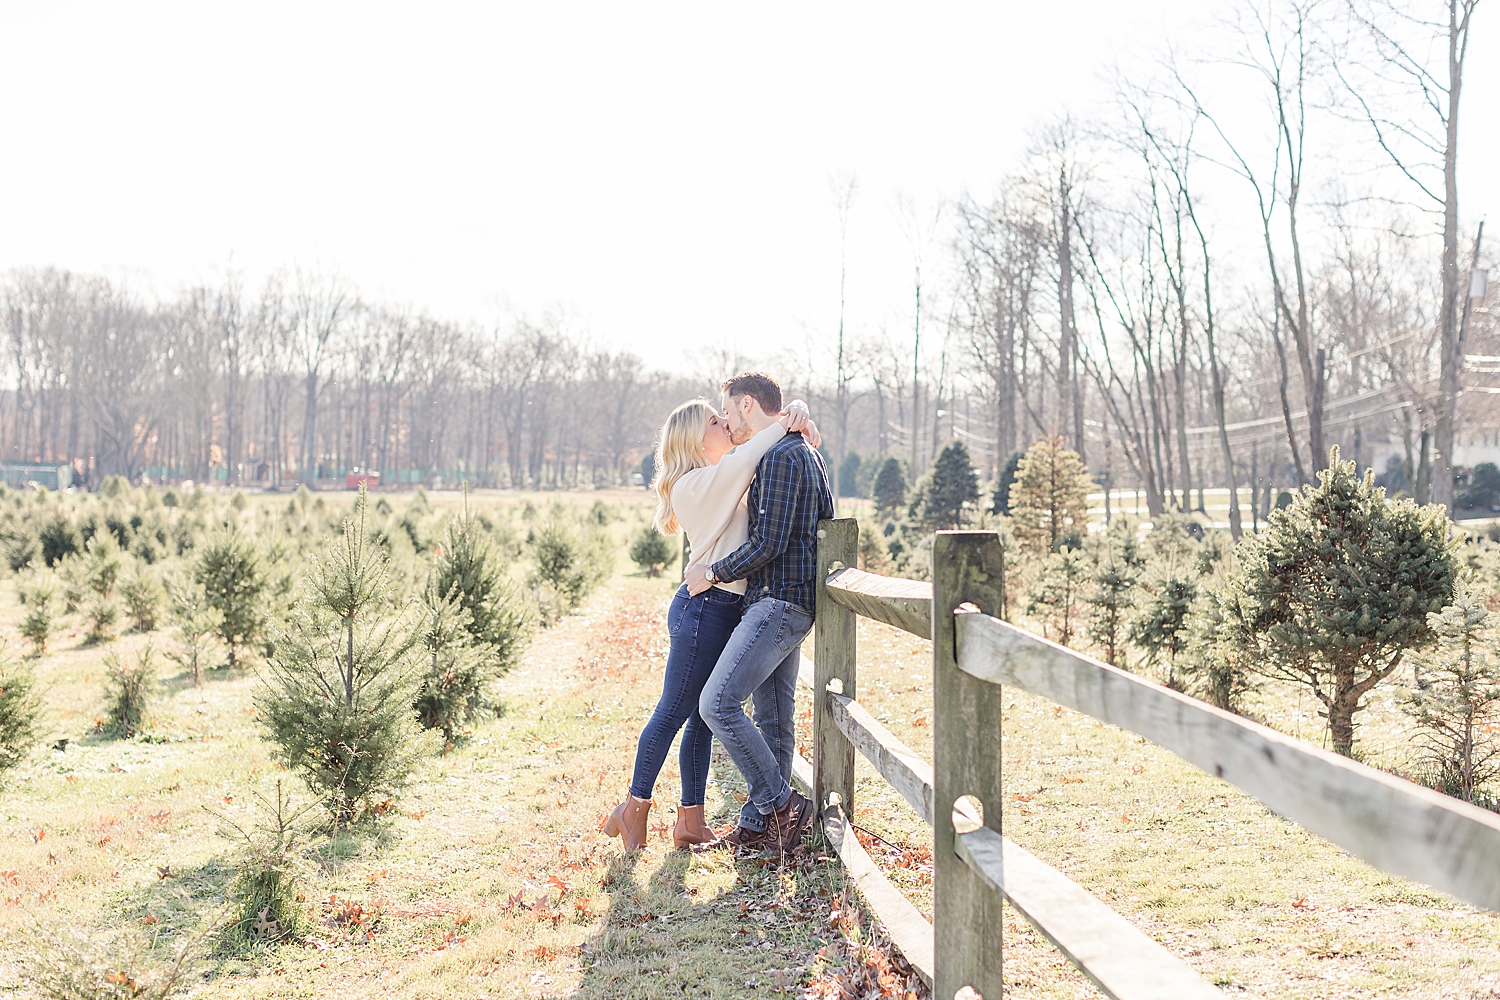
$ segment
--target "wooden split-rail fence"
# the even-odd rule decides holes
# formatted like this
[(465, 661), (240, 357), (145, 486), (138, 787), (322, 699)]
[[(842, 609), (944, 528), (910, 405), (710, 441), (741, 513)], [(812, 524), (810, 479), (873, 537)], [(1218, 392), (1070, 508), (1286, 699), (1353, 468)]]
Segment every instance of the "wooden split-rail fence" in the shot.
[[(1388, 873), (1413, 879), (1485, 908), (1500, 909), (1500, 817), (1274, 731), (1017, 628), (1000, 619), (1005, 572), (1003, 551), (994, 532), (939, 531), (933, 542), (931, 583), (884, 577), (856, 569), (858, 521), (837, 518), (819, 523), (816, 623), (811, 678), (814, 706), (813, 762), (796, 757), (794, 780), (818, 806), (821, 826), (862, 895), (897, 947), (943, 1000), (962, 992), (992, 1000), (1002, 997), (1002, 896), (1108, 996), (1120, 1000), (1185, 1000), (1223, 996), (1185, 963), (1074, 882), (1002, 835), (1002, 685), (1011, 685), (1141, 736), (1254, 796), (1270, 809)], [(857, 700), (856, 617), (881, 621), (932, 641), (934, 681), (933, 760), (931, 766), (887, 731)], [(932, 924), (885, 878), (860, 845), (853, 831), (855, 754), (858, 750), (934, 830)]]

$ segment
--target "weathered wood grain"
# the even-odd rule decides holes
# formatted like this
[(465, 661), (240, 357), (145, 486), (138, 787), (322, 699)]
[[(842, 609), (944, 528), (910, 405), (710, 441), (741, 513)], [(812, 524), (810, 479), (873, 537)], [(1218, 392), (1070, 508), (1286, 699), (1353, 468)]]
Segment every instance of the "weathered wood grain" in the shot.
[(934, 936), (933, 928), (911, 902), (890, 883), (861, 846), (841, 808), (833, 806), (823, 810), (823, 830), (871, 911), (883, 924), (892, 941), (929, 986), (933, 985)]
[(792, 785), (802, 794), (811, 799), (813, 795), (813, 773), (811, 764), (799, 754), (794, 753), (792, 767), (793, 773), (790, 780)]
[[(856, 613), (832, 601), (827, 586), (818, 586), (815, 595), (813, 737), (814, 807), (820, 810), (828, 804), (830, 794), (836, 794), (852, 816), (854, 783), (854, 749), (831, 719), (825, 694), (834, 680), (838, 682), (836, 689), (851, 697), (856, 694)], [(817, 528), (816, 579), (825, 581), (831, 573), (856, 562), (858, 549), (858, 522), (853, 517), (820, 521)]]
[(908, 802), (930, 827), (933, 823), (933, 773), (931, 765), (919, 757), (894, 736), (854, 699), (830, 693), (827, 697), (829, 710), (834, 722), (853, 745)]
[(959, 668), (968, 676), (995, 685), (1012, 685), (1142, 736), (1254, 796), (1274, 812), (1292, 820), (1385, 872), (1413, 879), (1478, 905), (1500, 910), (1500, 816), (1308, 744), (1037, 637), (987, 614), (956, 614)]
[(990, 828), (981, 828), (958, 836), (957, 849), (963, 861), (996, 891), (1003, 892), (1012, 904), (1112, 1000), (1206, 1000), (1224, 995), (1200, 978), (1190, 967), (1070, 879)]
[(954, 805), (963, 795), (973, 795), (981, 802), (984, 825), (999, 834), (1001, 818), (1001, 688), (973, 678), (958, 668), (954, 610), (966, 602), (991, 615), (1002, 610), (1003, 555), (995, 532), (937, 532), (932, 549), (933, 600), (931, 630), (934, 670), (933, 763), (934, 889), (934, 924), (937, 929), (934, 996), (947, 1000), (966, 985), (989, 1000), (1002, 997), (1002, 901), (956, 853)]
[(886, 577), (852, 568), (837, 571), (825, 579), (830, 599), (858, 614), (884, 622), (924, 638), (931, 639), (931, 611), (932, 585), (927, 582)]

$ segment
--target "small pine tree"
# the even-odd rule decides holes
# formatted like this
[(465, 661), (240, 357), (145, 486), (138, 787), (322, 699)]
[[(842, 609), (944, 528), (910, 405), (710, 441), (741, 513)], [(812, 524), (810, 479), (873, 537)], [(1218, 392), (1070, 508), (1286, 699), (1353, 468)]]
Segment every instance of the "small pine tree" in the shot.
[(1223, 641), (1226, 624), (1234, 615), (1221, 606), (1220, 599), (1231, 595), (1222, 588), (1203, 588), (1188, 618), (1187, 654), (1180, 665), (1187, 691), (1221, 709), (1243, 715), (1244, 698), (1257, 688), (1243, 651)]
[(858, 481), (861, 465), (861, 458), (857, 452), (848, 451), (840, 464), (839, 473), (840, 493), (841, 497), (852, 498), (860, 496)]
[(604, 547), (602, 534), (584, 535), (554, 515), (532, 534), (531, 542), (536, 565), (528, 579), (539, 607), (545, 609), (547, 620), (556, 620), (579, 604), (606, 575), (608, 554)]
[(112, 597), (114, 589), (123, 569), (123, 553), (112, 531), (101, 531), (93, 536), (88, 542), (84, 565), (85, 579), (88, 587), (93, 593), (106, 600)]
[(201, 686), (208, 661), (210, 640), (218, 631), (222, 622), (222, 614), (209, 603), (204, 587), (190, 577), (172, 579), (167, 587), (170, 603), (170, 619), (175, 628), (179, 649), (167, 653), (168, 657), (190, 672), (195, 686)]
[[(203, 587), (208, 603), (221, 617), (217, 633), (228, 649), (228, 667), (236, 667), (243, 648), (255, 642), (263, 631), (263, 600), (267, 586), (267, 575), (255, 544), (236, 527), (228, 527), (215, 532), (201, 548), (194, 569), (194, 581)], [(297, 498), (301, 498), (306, 487), (299, 487)]]
[(1352, 754), (1356, 714), (1365, 706), (1367, 693), (1396, 670), (1407, 651), (1430, 645), (1434, 637), (1424, 617), (1449, 603), (1457, 567), (1446, 514), (1440, 506), (1419, 506), (1407, 497), (1389, 502), (1369, 471), (1360, 478), (1353, 463), (1340, 461), (1335, 447), (1328, 468), (1319, 473), (1319, 486), (1301, 488), (1288, 507), (1273, 511), (1263, 532), (1243, 538), (1218, 603), (1226, 614), (1221, 640), (1262, 674), (1308, 687), (1325, 708), (1334, 752)]
[(877, 509), (883, 515), (888, 516), (906, 505), (907, 479), (904, 466), (898, 458), (889, 457), (881, 466), (875, 480), (873, 491)]
[(420, 633), (405, 612), (391, 613), (394, 600), (386, 558), (368, 542), (366, 525), (367, 495), (361, 486), (354, 516), (345, 521), (342, 537), (323, 558), (316, 558), (288, 628), (276, 636), (275, 650), (256, 699), (258, 715), (285, 766), (300, 774), (325, 804), (336, 824), (349, 824), (376, 794), (389, 792), (406, 778), (416, 761), (436, 748), (420, 729), (413, 706), (421, 680)]
[(505, 582), (501, 557), (468, 504), (467, 495), (461, 513), (447, 524), (441, 549), (433, 568), (436, 592), (445, 596), (453, 593), (467, 616), (467, 627), (475, 642), (486, 651), (486, 663), (493, 676), (498, 677), (512, 667), (529, 640), (534, 621), (532, 611), (511, 586)]
[(151, 571), (138, 566), (126, 575), (120, 586), (120, 594), (126, 615), (137, 632), (144, 633), (152, 631), (156, 628), (162, 601), (161, 586)]
[(1022, 548), (1036, 557), (1054, 551), (1070, 535), (1082, 535), (1087, 523), (1087, 496), (1094, 485), (1077, 453), (1067, 448), (1063, 437), (1047, 437), (1034, 443), (1019, 463), (1015, 482), (1008, 491), (1013, 529)]
[(84, 641), (91, 645), (104, 643), (115, 639), (115, 630), (119, 620), (119, 608), (111, 599), (95, 596), (82, 610), (86, 627)]
[(1168, 570), (1145, 588), (1145, 597), (1136, 616), (1130, 622), (1128, 637), (1131, 644), (1142, 650), (1149, 665), (1158, 666), (1165, 660), (1167, 671), (1166, 686), (1175, 689), (1180, 689), (1176, 672), (1178, 657), (1188, 647), (1189, 633), (1187, 626), (1188, 616), (1198, 592), (1198, 582), (1179, 573)]
[(471, 621), (456, 588), (442, 595), (434, 578), (422, 592), (420, 647), (425, 669), (414, 706), (424, 728), (440, 730), (449, 744), (456, 739), (465, 724), (484, 703), (484, 686), (494, 673), (485, 669), (484, 650), (476, 646), (470, 631)]
[(1455, 586), (1451, 604), (1427, 615), (1427, 623), (1436, 638), (1436, 650), (1420, 658), (1423, 686), (1411, 690), (1402, 707), (1419, 728), (1421, 741), (1438, 789), (1471, 802), (1477, 790), (1500, 773), (1500, 743), (1494, 737), (1496, 710), (1500, 703), (1500, 653), (1493, 631), (1497, 618), (1486, 609), (1486, 594), (1461, 579)]
[(221, 815), (224, 827), (220, 834), (243, 842), (243, 853), (229, 895), (236, 912), (225, 931), (231, 945), (284, 940), (301, 940), (311, 928), (305, 892), (300, 891), (306, 879), (305, 864), (300, 858), (307, 839), (301, 818), (318, 803), (314, 802), (295, 808), (291, 796), (278, 780), (274, 799), (255, 791), (254, 796), (262, 816), (250, 831)]
[(38, 541), (42, 557), (47, 567), (54, 568), (65, 559), (78, 555), (84, 551), (84, 544), (78, 529), (64, 510), (54, 510), (44, 518), (38, 530)]
[(674, 555), (671, 544), (650, 524), (645, 524), (632, 542), (629, 554), (630, 558), (651, 578), (659, 576), (662, 568), (671, 561)]
[(1012, 452), (1008, 458), (998, 478), (992, 498), (991, 512), (997, 515), (1009, 516), (1011, 512), (1010, 490), (1017, 477), (1019, 466), (1023, 456), (1021, 452)]
[(0, 773), (16, 766), (35, 743), (37, 736), (37, 724), (41, 714), (42, 705), (34, 674), (29, 665), (11, 659), (4, 647), (0, 645)]
[(1089, 588), (1084, 599), (1089, 606), (1088, 621), (1088, 637), (1104, 652), (1106, 662), (1123, 667), (1125, 659), (1125, 641), (1128, 618), (1133, 607), (1137, 581), (1135, 569), (1111, 547), (1095, 568)]
[(133, 662), (128, 663), (113, 650), (103, 659), (106, 673), (104, 690), (107, 716), (116, 735), (122, 738), (130, 738), (139, 732), (154, 692), (155, 676), (154, 652), (150, 642), (136, 655)]
[(54, 626), (53, 605), (57, 590), (56, 585), (50, 574), (43, 575), (39, 573), (20, 585), (18, 591), (21, 603), (28, 609), (19, 626), (20, 635), (32, 644), (34, 655), (39, 657), (44, 654)]
[(857, 556), (859, 568), (869, 572), (885, 572), (891, 556), (882, 540), (881, 533), (872, 525), (862, 524), (859, 531)]
[(929, 530), (937, 530), (961, 528), (968, 522), (979, 499), (978, 478), (966, 445), (960, 441), (952, 441), (942, 449), (913, 500), (911, 512), (914, 521)]
[(1089, 577), (1087, 561), (1080, 551), (1066, 548), (1060, 551), (1048, 554), (1027, 596), (1026, 615), (1040, 622), (1044, 636), (1066, 646), (1070, 644), (1080, 623), (1085, 586)]

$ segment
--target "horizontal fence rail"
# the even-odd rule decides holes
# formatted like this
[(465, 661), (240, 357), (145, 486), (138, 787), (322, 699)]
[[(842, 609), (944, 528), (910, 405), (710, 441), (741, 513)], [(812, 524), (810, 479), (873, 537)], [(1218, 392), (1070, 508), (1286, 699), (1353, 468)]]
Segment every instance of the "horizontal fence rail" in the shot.
[[(793, 780), (819, 806), (823, 831), (868, 904), (911, 964), (944, 1000), (965, 984), (994, 1000), (1000, 997), (1000, 899), (1001, 895), (1107, 995), (1118, 1000), (1219, 997), (1189, 966), (1080, 886), (1000, 833), (1000, 685), (1011, 685), (1147, 738), (1254, 796), (1271, 809), (1385, 871), (1418, 880), (1484, 907), (1500, 908), (1500, 817), (1289, 737), (1014, 627), (995, 616), (1003, 561), (993, 532), (939, 532), (933, 544), (933, 583), (882, 577), (852, 567), (857, 549), (857, 522), (840, 519), (820, 523), (815, 659), (798, 674), (814, 695), (814, 761), (796, 757)], [(856, 616), (868, 617), (934, 641), (934, 765), (896, 738), (857, 701)], [(852, 831), (855, 750), (934, 828), (934, 929), (873, 863)], [(961, 795), (979, 800), (976, 810)]]
[(1500, 910), (1500, 816), (1285, 735), (1039, 637), (989, 615), (957, 614), (960, 670), (992, 684), (1009, 684), (1142, 736), (1254, 796), (1267, 807), (1387, 873), (1411, 878), (1483, 907)]
[(875, 619), (926, 639), (931, 639), (932, 585), (927, 582), (885, 577), (852, 568), (845, 568), (832, 573), (825, 582), (830, 600), (857, 614)]

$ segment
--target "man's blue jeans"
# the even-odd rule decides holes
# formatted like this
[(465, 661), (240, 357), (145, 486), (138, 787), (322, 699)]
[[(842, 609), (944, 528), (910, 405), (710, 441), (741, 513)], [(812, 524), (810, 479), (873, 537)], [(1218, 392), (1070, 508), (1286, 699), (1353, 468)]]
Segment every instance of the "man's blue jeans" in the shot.
[[(765, 597), (747, 608), (720, 656), (700, 698), (699, 713), (746, 780), (749, 798), (741, 812), (740, 825), (747, 830), (764, 831), (768, 816), (789, 797), (791, 766), (795, 750), (795, 689), (800, 661), (800, 644), (813, 625), (813, 616), (796, 604)], [(754, 722), (744, 713), (743, 702), (753, 695)]]

